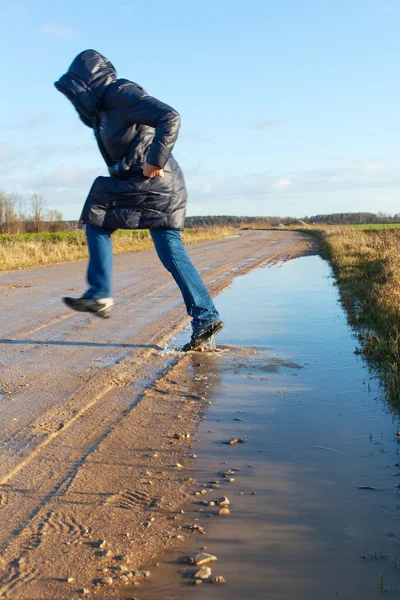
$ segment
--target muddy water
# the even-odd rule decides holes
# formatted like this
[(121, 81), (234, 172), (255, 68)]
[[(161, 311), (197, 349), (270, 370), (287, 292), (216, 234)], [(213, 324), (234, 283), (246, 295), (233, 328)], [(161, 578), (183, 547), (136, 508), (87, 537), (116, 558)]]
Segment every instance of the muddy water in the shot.
[[(359, 599), (367, 600), (380, 597), (386, 587), (397, 597), (396, 586), (400, 587), (400, 558), (398, 472), (397, 416), (386, 406), (376, 382), (370, 376), (361, 358), (354, 355), (355, 341), (348, 326), (326, 263), (317, 257), (306, 257), (289, 262), (280, 267), (262, 268), (237, 280), (217, 301), (227, 327), (217, 340), (226, 349), (218, 354), (194, 354), (190, 368), (192, 392), (206, 395), (211, 404), (205, 413), (194, 448), (198, 458), (191, 463), (199, 489), (212, 480), (220, 480), (220, 489), (195, 497), (182, 523), (198, 523), (207, 529), (205, 534), (191, 533), (181, 549), (163, 558), (159, 567), (151, 567), (151, 581), (128, 592), (139, 600), (212, 599), (322, 600), (326, 598)], [(222, 575), (227, 582), (222, 586), (206, 583), (191, 587), (182, 558), (205, 547), (219, 559), (212, 566), (213, 575)], [(216, 508), (204, 508), (199, 501), (212, 499), (226, 494), (231, 503), (229, 517), (215, 516)], [(245, 437), (248, 443), (231, 446), (220, 443), (233, 437)], [(219, 475), (225, 469), (238, 469), (231, 482)]]

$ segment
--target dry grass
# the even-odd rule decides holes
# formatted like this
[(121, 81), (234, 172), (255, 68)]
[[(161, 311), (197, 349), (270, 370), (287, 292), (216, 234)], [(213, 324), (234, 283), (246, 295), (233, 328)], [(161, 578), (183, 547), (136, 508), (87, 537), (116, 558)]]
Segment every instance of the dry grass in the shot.
[[(9, 236), (0, 243), (0, 271), (6, 271), (73, 261), (84, 259), (88, 256), (85, 236), (84, 232), (75, 232), (71, 234), (58, 235), (56, 239), (45, 235), (35, 235), (32, 240), (27, 236)], [(113, 237), (113, 247), (115, 255), (143, 251), (154, 247), (148, 231), (127, 231), (119, 230)], [(185, 244), (222, 238), (226, 237), (235, 233), (234, 228), (230, 227), (214, 226), (216, 227), (186, 229), (182, 236)]]
[(342, 301), (348, 313), (350, 322), (356, 327), (361, 346), (361, 351), (378, 370), (388, 392), (390, 400), (396, 404), (400, 402), (400, 229), (361, 230), (340, 226), (315, 226), (301, 229), (306, 232), (316, 234), (322, 241), (322, 254), (330, 260), (339, 286)]

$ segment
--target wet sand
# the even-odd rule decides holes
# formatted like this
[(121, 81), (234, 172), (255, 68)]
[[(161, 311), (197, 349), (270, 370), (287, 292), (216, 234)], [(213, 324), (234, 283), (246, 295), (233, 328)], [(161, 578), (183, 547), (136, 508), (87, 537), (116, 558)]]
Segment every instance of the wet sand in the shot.
[[(207, 397), (190, 392), (191, 378), (183, 371), (190, 358), (162, 353), (162, 346), (187, 320), (174, 284), (159, 264), (153, 252), (117, 257), (115, 283), (117, 304), (114, 318), (104, 322), (84, 315), (66, 312), (58, 298), (63, 295), (81, 292), (82, 262), (1, 276), (2, 321), (0, 347), (1, 439), (0, 488), (0, 595), (10, 598), (76, 598), (94, 595), (99, 598), (121, 597), (126, 572), (146, 566), (163, 549), (179, 545), (178, 512), (192, 490), (190, 479), (190, 445), (198, 420), (208, 403)], [(214, 296), (228, 287), (234, 276), (244, 274), (265, 263), (275, 263), (311, 251), (306, 237), (290, 232), (247, 232), (242, 237), (193, 245), (188, 249)], [(180, 361), (180, 379), (173, 378), (168, 370)], [(96, 579), (112, 576), (112, 585), (96, 585)], [(188, 439), (176, 440), (175, 433), (190, 434)]]
[[(195, 491), (210, 490), (198, 497), (194, 493), (186, 507), (181, 532), (187, 539), (181, 548), (158, 557), (159, 567), (151, 563), (151, 579), (136, 588), (129, 587), (123, 597), (136, 597), (140, 600), (214, 599), (319, 600), (323, 598), (370, 599), (400, 595), (400, 557), (398, 476), (400, 472), (398, 435), (399, 411), (390, 410), (361, 358), (353, 353), (357, 342), (349, 329), (326, 263), (317, 257), (296, 259), (279, 267), (259, 269), (236, 281), (220, 298), (227, 324), (219, 345), (227, 348), (220, 354), (193, 355), (184, 371), (191, 393), (206, 396), (209, 403), (198, 431), (192, 470), (196, 483)], [(227, 582), (222, 586), (208, 583), (192, 586), (195, 568), (184, 564), (184, 558), (205, 548), (219, 559), (209, 565), (213, 575), (222, 575)], [(202, 505), (221, 496), (228, 496), (230, 515), (216, 516), (217, 507)], [(247, 443), (230, 446), (220, 443), (234, 437), (247, 439)], [(206, 533), (185, 529), (185, 524), (202, 526)], [(218, 481), (221, 488), (209, 490), (211, 481)], [(227, 477), (220, 476), (228, 469), (235, 472)]]

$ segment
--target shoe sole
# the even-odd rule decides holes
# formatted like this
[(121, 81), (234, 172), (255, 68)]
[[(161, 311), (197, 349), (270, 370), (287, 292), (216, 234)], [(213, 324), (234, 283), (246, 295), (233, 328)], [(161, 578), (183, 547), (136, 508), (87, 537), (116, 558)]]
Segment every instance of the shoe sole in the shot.
[(98, 310), (94, 310), (89, 307), (82, 305), (74, 305), (69, 304), (63, 297), (64, 304), (69, 308), (77, 312), (87, 312), (104, 319), (111, 317), (111, 313), (112, 311), (111, 307), (105, 307)]
[(194, 348), (188, 348), (186, 351), (183, 347), (182, 351), (187, 352), (191, 351), (193, 352), (198, 351), (204, 347), (209, 341), (223, 329), (224, 325), (222, 321), (215, 329), (208, 339), (204, 341), (198, 346)]

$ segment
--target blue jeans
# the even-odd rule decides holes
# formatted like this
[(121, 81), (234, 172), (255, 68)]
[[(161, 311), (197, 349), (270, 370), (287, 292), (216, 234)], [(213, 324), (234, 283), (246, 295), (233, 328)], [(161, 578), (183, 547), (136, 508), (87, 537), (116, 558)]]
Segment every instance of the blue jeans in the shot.
[[(194, 266), (181, 240), (180, 232), (175, 230), (152, 229), (150, 232), (159, 258), (164, 266), (172, 275), (182, 294), (188, 315), (193, 318), (192, 324), (194, 328), (201, 327), (219, 319), (219, 315), (208, 291), (200, 276)], [(99, 299), (112, 297), (111, 282), (113, 259), (111, 236), (114, 230), (86, 224), (86, 232), (90, 256), (87, 274), (89, 288), (84, 296), (90, 298)]]

